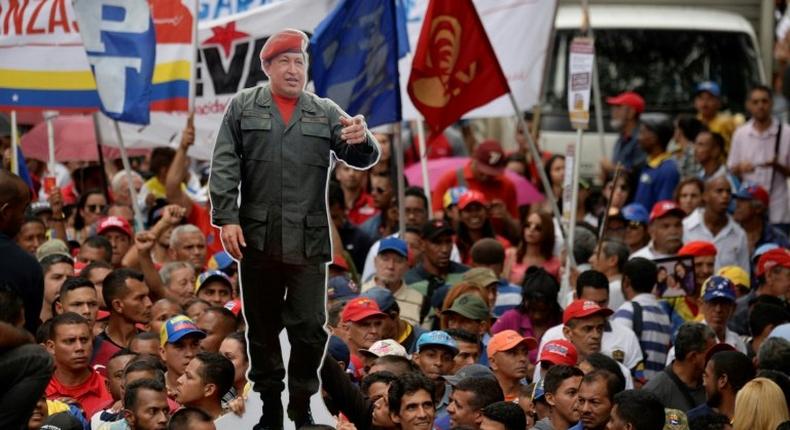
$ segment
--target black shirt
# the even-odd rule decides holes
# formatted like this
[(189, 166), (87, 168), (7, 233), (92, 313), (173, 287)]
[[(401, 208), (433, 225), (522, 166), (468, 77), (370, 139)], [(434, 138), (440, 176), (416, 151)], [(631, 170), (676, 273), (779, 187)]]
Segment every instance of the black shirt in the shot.
[(40, 323), (40, 314), (43, 301), (44, 287), (44, 278), (42, 268), (36, 259), (17, 245), (13, 239), (0, 232), (0, 280), (19, 294), (24, 304), (25, 328), (34, 335)]

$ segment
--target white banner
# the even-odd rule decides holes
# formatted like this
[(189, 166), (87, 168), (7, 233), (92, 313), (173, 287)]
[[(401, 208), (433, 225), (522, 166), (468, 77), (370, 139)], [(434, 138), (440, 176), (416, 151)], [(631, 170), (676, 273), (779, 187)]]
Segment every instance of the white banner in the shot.
[(588, 128), (589, 122), (589, 111), (590, 97), (594, 60), (594, 42), (592, 38), (581, 37), (577, 37), (572, 40), (570, 48), (569, 58), (568, 87), (568, 109), (572, 125), (578, 129), (584, 129)]
[[(196, 143), (189, 155), (203, 159), (210, 158), (216, 132), (228, 101), (241, 89), (259, 84), (265, 80), (258, 58), (258, 53), (266, 39), (272, 34), (286, 27), (297, 28), (310, 34), (335, 5), (336, 0), (288, 0), (255, 8), (244, 13), (218, 20), (199, 23), (199, 52), (196, 99)], [(474, 0), (475, 4), (514, 95), (522, 109), (528, 109), (538, 102), (545, 57), (553, 24), (557, 0), (525, 0), (505, 2), (498, 0)], [(152, 112), (150, 126), (142, 127), (127, 125), (122, 126), (124, 141), (128, 147), (147, 147), (177, 144), (186, 121), (186, 114), (161, 114)], [(428, 0), (409, 1), (408, 24), (409, 40), (413, 51), (418, 39)], [(467, 114), (465, 118), (513, 116), (513, 110), (506, 95)], [(404, 119), (418, 119), (418, 113), (411, 103), (406, 88), (411, 66), (411, 55), (407, 55), (399, 63)], [(117, 144), (107, 122), (101, 126), (103, 141), (111, 145)]]

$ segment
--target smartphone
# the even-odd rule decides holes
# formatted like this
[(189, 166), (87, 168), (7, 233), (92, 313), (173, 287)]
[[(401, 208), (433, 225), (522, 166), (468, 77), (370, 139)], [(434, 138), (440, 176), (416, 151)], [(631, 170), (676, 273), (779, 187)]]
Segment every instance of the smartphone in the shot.
[(43, 178), (43, 184), (44, 190), (46, 194), (50, 195), (56, 186), (56, 178), (53, 176), (46, 176), (44, 177)]

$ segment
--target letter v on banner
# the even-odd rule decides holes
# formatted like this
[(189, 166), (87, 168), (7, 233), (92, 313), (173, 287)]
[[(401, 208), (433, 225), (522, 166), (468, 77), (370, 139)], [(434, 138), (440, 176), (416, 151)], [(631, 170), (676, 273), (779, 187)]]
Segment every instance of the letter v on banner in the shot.
[(74, 0), (74, 9), (79, 25), (80, 33), (95, 80), (103, 113), (112, 119), (139, 124), (148, 124), (152, 89), (152, 82), (156, 53), (156, 40), (150, 8), (147, 0)]

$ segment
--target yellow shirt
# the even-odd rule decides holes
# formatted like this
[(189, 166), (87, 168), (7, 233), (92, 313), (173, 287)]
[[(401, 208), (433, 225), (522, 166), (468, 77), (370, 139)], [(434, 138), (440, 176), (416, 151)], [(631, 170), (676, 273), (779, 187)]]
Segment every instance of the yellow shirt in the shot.
[(725, 150), (729, 152), (731, 140), (734, 132), (745, 120), (744, 116), (741, 114), (732, 115), (727, 112), (719, 112), (711, 121), (707, 122), (699, 115), (696, 117), (707, 126), (710, 131), (721, 134), (725, 141)]

